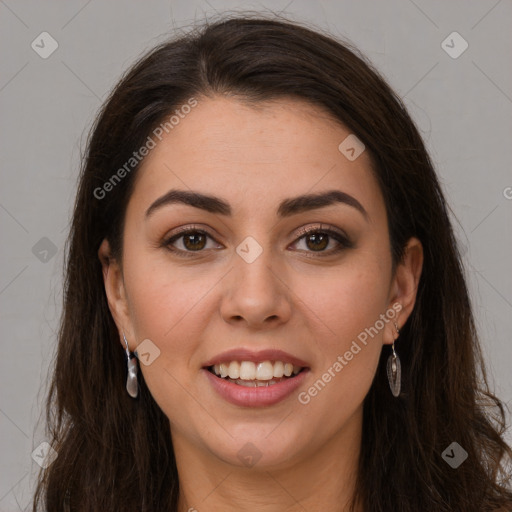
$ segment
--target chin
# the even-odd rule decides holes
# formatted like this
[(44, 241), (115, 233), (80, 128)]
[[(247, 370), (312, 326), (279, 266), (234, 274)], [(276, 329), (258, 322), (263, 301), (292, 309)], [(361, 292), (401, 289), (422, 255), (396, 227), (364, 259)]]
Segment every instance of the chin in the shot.
[(225, 425), (226, 431), (219, 427), (220, 431), (216, 438), (202, 439), (209, 451), (224, 463), (234, 466), (265, 470), (284, 468), (300, 455), (310, 443), (305, 438), (303, 428), (291, 429), (289, 425), (285, 425), (274, 422), (270, 424), (263, 424), (245, 423), (230, 427)]

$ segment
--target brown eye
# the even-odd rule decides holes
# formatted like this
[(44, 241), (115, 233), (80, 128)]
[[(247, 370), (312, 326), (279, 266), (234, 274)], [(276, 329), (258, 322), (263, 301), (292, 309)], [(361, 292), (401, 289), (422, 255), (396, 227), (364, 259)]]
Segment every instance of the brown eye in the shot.
[(305, 239), (307, 247), (313, 250), (318, 250), (323, 251), (328, 245), (329, 239), (329, 235), (322, 233), (313, 233), (306, 236)]
[(179, 256), (194, 256), (193, 252), (197, 253), (208, 252), (202, 250), (212, 248), (207, 246), (209, 239), (213, 241), (213, 238), (205, 231), (197, 229), (185, 229), (163, 241), (162, 246)]
[(203, 249), (206, 244), (206, 238), (204, 234), (200, 233), (194, 233), (190, 234), (182, 235), (183, 241), (183, 245), (189, 250), (193, 251)]
[[(355, 245), (348, 239), (348, 237), (331, 229), (310, 228), (302, 231), (302, 235), (296, 241), (294, 244), (300, 246), (295, 248), (307, 253), (316, 253), (320, 256), (328, 256), (339, 252), (346, 248), (350, 248)], [(331, 244), (332, 242), (332, 246), (330, 249), (326, 250)], [(300, 247), (301, 242), (304, 247)]]

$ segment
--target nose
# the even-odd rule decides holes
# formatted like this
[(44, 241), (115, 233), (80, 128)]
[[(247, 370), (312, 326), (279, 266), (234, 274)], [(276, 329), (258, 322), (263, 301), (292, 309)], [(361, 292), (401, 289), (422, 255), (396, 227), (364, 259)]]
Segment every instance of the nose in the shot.
[(285, 276), (282, 269), (278, 268), (276, 262), (271, 261), (270, 251), (263, 251), (255, 260), (249, 263), (237, 254), (234, 257), (234, 267), (227, 277), (221, 307), (221, 315), (226, 322), (234, 324), (245, 323), (248, 328), (258, 329), (278, 326), (288, 321), (291, 315), (291, 296), (292, 292), (285, 282)]

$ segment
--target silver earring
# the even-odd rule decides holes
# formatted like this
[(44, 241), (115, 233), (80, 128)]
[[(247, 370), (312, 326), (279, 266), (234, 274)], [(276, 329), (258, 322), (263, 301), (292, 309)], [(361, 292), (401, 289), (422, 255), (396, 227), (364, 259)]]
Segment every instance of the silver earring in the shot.
[(127, 340), (124, 333), (123, 334), (124, 341), (126, 345), (127, 367), (128, 371), (126, 384), (126, 388), (128, 393), (132, 398), (136, 398), (138, 394), (138, 385), (137, 372), (138, 368), (137, 359), (135, 355), (131, 353), (129, 349)]
[[(398, 356), (395, 351), (395, 339), (392, 345), (392, 353), (389, 357), (387, 361), (387, 374), (390, 387), (392, 393), (394, 397), (398, 397), (400, 393), (401, 387), (401, 365), (400, 360)], [(394, 323), (397, 333), (397, 339), (400, 332), (397, 323)]]

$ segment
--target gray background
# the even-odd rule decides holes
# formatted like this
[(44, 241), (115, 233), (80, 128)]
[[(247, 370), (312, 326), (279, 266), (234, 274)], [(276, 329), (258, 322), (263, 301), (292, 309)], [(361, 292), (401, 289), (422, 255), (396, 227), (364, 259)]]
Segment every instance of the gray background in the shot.
[[(310, 22), (356, 44), (372, 61), (401, 96), (425, 138), (454, 214), (455, 227), (463, 248), (468, 280), (485, 354), (495, 390), (505, 403), (512, 404), (512, 340), (512, 243), (511, 228), (512, 190), (512, 73), (510, 68), (512, 0), (469, 1), (415, 0), (376, 1), (292, 0), (268, 2), (237, 2), (224, 0), (130, 1), (103, 2), (99, 0), (56, 2), (0, 0), (1, 79), (0, 88), (2, 169), (0, 195), (0, 220), (2, 229), (0, 291), (2, 333), (0, 363), (0, 511), (26, 510), (38, 467), (30, 455), (45, 439), (39, 413), (46, 391), (48, 366), (53, 356), (61, 304), (63, 247), (75, 190), (80, 153), (96, 111), (124, 70), (144, 51), (180, 28), (224, 10), (280, 11), (294, 20)], [(458, 58), (449, 57), (440, 44), (455, 30), (470, 44)], [(45, 60), (30, 45), (45, 30), (58, 42), (58, 49)], [(462, 47), (457, 40), (448, 43), (456, 50)]]

